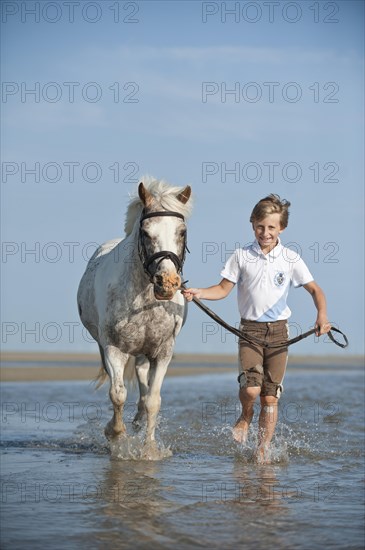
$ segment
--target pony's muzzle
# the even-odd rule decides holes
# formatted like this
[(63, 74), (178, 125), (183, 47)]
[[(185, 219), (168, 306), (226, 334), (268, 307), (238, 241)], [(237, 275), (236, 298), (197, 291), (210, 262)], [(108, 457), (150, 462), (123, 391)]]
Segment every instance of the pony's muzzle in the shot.
[(154, 294), (156, 299), (161, 300), (171, 300), (174, 296), (176, 292), (181, 286), (181, 277), (177, 273), (165, 272), (155, 274), (152, 281), (154, 286)]

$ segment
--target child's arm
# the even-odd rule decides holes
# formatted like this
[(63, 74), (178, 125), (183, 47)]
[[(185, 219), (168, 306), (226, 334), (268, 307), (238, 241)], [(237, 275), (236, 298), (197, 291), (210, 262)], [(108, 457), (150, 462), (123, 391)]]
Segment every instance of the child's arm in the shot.
[(189, 302), (195, 297), (199, 299), (214, 300), (219, 300), (225, 298), (231, 291), (235, 285), (235, 284), (223, 278), (219, 284), (206, 288), (189, 288), (181, 291), (185, 297)]
[(315, 281), (311, 281), (310, 283), (303, 285), (304, 287), (311, 295), (318, 313), (315, 325), (319, 330), (315, 333), (319, 336), (326, 333), (330, 331), (331, 325), (329, 321), (328, 322), (325, 294)]

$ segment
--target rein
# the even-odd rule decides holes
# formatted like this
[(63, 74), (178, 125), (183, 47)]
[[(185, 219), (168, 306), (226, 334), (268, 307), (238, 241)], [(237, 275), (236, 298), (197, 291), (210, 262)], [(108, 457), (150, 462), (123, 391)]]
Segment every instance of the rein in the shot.
[[(193, 297), (192, 301), (203, 311), (210, 317), (223, 327), (240, 338), (242, 340), (250, 344), (256, 344), (263, 348), (274, 349), (287, 347), (300, 341), (317, 332), (317, 328), (314, 328), (296, 337), (289, 340), (274, 344), (264, 342), (252, 336), (248, 337), (242, 332), (236, 328), (228, 324), (206, 306), (197, 298)], [(346, 348), (349, 342), (345, 334), (332, 325), (328, 335), (333, 343), (342, 348)], [(344, 343), (340, 342), (334, 338), (332, 331), (341, 334), (344, 340)], [(185, 290), (186, 289), (185, 285), (186, 281), (181, 285), (181, 289)]]

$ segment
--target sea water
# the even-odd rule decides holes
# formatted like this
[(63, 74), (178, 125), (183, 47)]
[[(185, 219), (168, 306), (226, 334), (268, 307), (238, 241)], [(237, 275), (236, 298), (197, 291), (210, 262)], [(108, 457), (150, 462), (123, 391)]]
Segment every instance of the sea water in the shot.
[(136, 411), (136, 392), (130, 392), (124, 409), (128, 436), (110, 446), (102, 431), (112, 413), (106, 386), (95, 392), (91, 384), (83, 382), (2, 383), (1, 549), (69, 548), (124, 549), (250, 548), (311, 549), (334, 548), (359, 549), (364, 547), (363, 515), (364, 493), (363, 431), (364, 421), (363, 370), (348, 365), (341, 368), (304, 367), (288, 369), (272, 451), (272, 464), (258, 466), (253, 459), (257, 435), (257, 407), (247, 443), (242, 446), (233, 441), (231, 429), (240, 413), (235, 372), (215, 375), (213, 367), (207, 375), (167, 377), (163, 383), (161, 411), (158, 426), (158, 440), (154, 456), (143, 456), (143, 431), (134, 434), (131, 422)]

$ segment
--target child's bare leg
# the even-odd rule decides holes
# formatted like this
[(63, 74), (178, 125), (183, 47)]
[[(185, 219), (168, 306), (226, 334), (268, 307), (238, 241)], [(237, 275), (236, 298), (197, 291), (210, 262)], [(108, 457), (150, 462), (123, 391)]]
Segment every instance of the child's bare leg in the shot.
[(270, 443), (274, 434), (278, 416), (278, 398), (271, 396), (261, 397), (261, 409), (259, 419), (259, 432), (258, 436), (257, 461), (261, 463), (265, 463), (269, 462), (269, 449)]
[(239, 392), (239, 397), (242, 407), (242, 412), (233, 429), (233, 437), (237, 442), (242, 443), (246, 442), (249, 427), (253, 417), (254, 411), (254, 404), (256, 399), (260, 393), (262, 387), (258, 387), (254, 386), (256, 387), (241, 388)]

